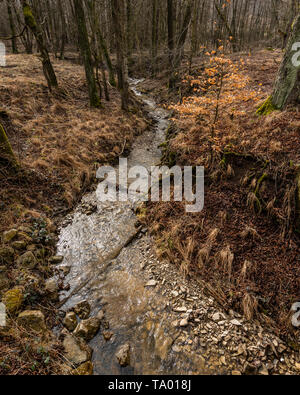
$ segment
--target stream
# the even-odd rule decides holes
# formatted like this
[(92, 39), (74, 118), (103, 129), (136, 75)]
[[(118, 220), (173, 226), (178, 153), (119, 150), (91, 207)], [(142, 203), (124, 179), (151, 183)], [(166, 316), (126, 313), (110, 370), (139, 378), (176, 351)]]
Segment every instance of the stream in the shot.
[[(91, 306), (91, 316), (95, 316), (102, 308), (105, 312), (106, 330), (112, 331), (112, 338), (107, 341), (103, 336), (103, 326), (95, 338), (89, 343), (93, 350), (94, 375), (159, 374), (207, 374), (202, 356), (184, 349), (179, 353), (174, 344), (181, 332), (173, 323), (178, 317), (168, 297), (164, 295), (162, 282), (157, 284), (152, 275), (152, 269), (161, 265), (156, 256), (153, 241), (144, 229), (137, 229), (137, 218), (134, 212), (134, 202), (98, 202), (95, 191), (84, 196), (81, 203), (67, 220), (60, 232), (58, 246), (58, 255), (64, 256), (63, 266), (70, 266), (70, 271), (64, 281), (70, 285), (70, 289), (61, 293), (60, 298), (64, 303), (61, 309), (66, 311), (85, 299)], [(139, 93), (137, 89), (138, 80), (131, 80), (131, 88), (143, 101), (150, 116), (156, 121), (155, 127), (136, 138), (128, 159), (128, 167), (143, 165), (149, 170), (151, 166), (159, 164), (161, 156), (159, 145), (165, 140), (165, 133), (169, 125), (168, 112), (156, 106), (153, 100)], [(130, 366), (123, 368), (118, 364), (115, 355), (119, 347), (127, 343), (130, 345)], [(94, 208), (87, 213), (89, 207)]]

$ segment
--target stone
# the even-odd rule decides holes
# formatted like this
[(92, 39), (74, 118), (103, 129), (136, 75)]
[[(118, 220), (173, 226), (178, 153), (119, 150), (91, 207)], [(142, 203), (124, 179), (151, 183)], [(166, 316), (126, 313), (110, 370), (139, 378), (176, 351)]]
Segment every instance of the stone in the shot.
[(33, 242), (33, 240), (27, 233), (23, 232), (18, 232), (18, 239), (26, 242), (27, 246), (28, 244)]
[(173, 309), (174, 311), (180, 313), (187, 312), (187, 308), (184, 306), (180, 307), (177, 307)]
[(13, 239), (14, 239), (18, 232), (16, 229), (11, 229), (3, 233), (3, 241), (4, 243), (8, 243)]
[(10, 281), (7, 274), (6, 266), (0, 266), (0, 291), (1, 291), (9, 287)]
[(295, 363), (295, 365), (296, 369), (300, 371), (300, 363)]
[(71, 373), (71, 375), (80, 376), (89, 376), (93, 375), (93, 364), (89, 361), (80, 365), (77, 369), (73, 369)]
[(26, 226), (20, 226), (18, 229), (20, 232), (25, 233), (29, 235), (31, 235), (33, 233), (32, 229)]
[(82, 319), (86, 319), (89, 317), (91, 309), (89, 303), (86, 301), (81, 301), (83, 302), (79, 302), (74, 308), (74, 311), (79, 318)]
[(62, 275), (66, 276), (70, 273), (71, 269), (71, 266), (63, 266), (58, 269), (64, 274)]
[(257, 368), (256, 366), (251, 364), (248, 362), (247, 361), (244, 367), (244, 374), (247, 375), (256, 375), (257, 373)]
[(13, 248), (5, 246), (5, 247), (0, 248), (0, 264), (4, 264), (7, 265), (13, 263), (14, 259), (14, 252)]
[(120, 365), (120, 366), (125, 367), (129, 365), (130, 365), (130, 346), (129, 344), (125, 344), (121, 346), (115, 355), (117, 360)]
[(87, 319), (80, 322), (76, 328), (73, 334), (82, 338), (86, 341), (88, 342), (94, 338), (98, 332), (100, 328), (100, 321), (97, 317), (94, 317)]
[(2, 301), (5, 305), (7, 310), (9, 313), (13, 313), (17, 312), (20, 308), (23, 302), (23, 293), (21, 289), (16, 287), (12, 289), (7, 291), (3, 296)]
[(231, 324), (237, 326), (242, 326), (242, 324), (239, 320), (235, 319), (234, 319), (230, 321)]
[(175, 344), (172, 348), (173, 352), (179, 353), (180, 351), (181, 353), (181, 347), (180, 347), (176, 345)]
[(181, 320), (180, 323), (180, 327), (184, 327), (188, 326), (188, 320), (185, 318)]
[(63, 256), (52, 256), (49, 260), (50, 263), (54, 265), (59, 264), (63, 262), (64, 258)]
[(15, 241), (12, 243), (12, 247), (17, 250), (21, 250), (19, 251), (26, 249), (26, 247), (28, 243), (24, 240), (18, 240), (20, 241)]
[(104, 318), (104, 311), (102, 310), (100, 310), (97, 315), (97, 317), (101, 322)]
[(155, 287), (157, 285), (157, 281), (153, 280), (151, 280), (145, 285), (148, 287)]
[(264, 364), (259, 370), (259, 374), (261, 375), (268, 376), (269, 374), (269, 372), (266, 366)]
[(233, 370), (232, 373), (233, 376), (240, 376), (243, 374), (241, 372), (237, 370)]
[(73, 332), (77, 326), (77, 321), (76, 314), (73, 312), (68, 312), (65, 317), (63, 321), (63, 325), (71, 332)]
[(45, 289), (46, 293), (52, 294), (57, 294), (58, 292), (58, 285), (55, 279), (54, 278), (50, 278), (45, 281)]
[(84, 363), (90, 360), (92, 356), (92, 351), (90, 347), (81, 339), (75, 337), (66, 331), (66, 332), (62, 332), (63, 338), (63, 345), (65, 352), (65, 356), (68, 361), (76, 366), (79, 366)]
[(216, 322), (219, 322), (221, 320), (221, 316), (220, 313), (216, 312), (218, 313), (216, 313), (212, 316), (212, 320)]
[(46, 327), (44, 314), (41, 311), (37, 310), (28, 310), (21, 312), (18, 316), (17, 321), (18, 325), (19, 325), (28, 330), (31, 330), (39, 333), (46, 332), (47, 328)]
[(37, 265), (37, 261), (34, 255), (31, 251), (27, 251), (27, 252), (21, 255), (17, 260), (17, 264), (21, 266), (29, 269), (33, 269)]
[(108, 331), (104, 331), (102, 334), (105, 340), (108, 341), (112, 338), (113, 334), (112, 332)]

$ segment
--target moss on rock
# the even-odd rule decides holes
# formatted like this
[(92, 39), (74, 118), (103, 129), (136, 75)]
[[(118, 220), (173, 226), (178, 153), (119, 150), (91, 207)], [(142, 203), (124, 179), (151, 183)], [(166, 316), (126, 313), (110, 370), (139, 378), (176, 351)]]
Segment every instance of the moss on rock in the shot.
[(2, 299), (2, 301), (5, 305), (8, 312), (12, 314), (18, 311), (20, 308), (23, 302), (23, 293), (21, 289), (16, 287), (10, 290), (5, 293)]

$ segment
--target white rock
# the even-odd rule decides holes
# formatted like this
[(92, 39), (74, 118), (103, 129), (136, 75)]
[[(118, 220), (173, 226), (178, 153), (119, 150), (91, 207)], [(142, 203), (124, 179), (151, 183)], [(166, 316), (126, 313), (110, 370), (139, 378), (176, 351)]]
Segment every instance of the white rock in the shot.
[(242, 324), (239, 320), (235, 319), (234, 319), (230, 321), (231, 324), (237, 326), (242, 326)]
[(185, 318), (180, 321), (180, 325), (181, 327), (185, 327), (188, 326), (188, 320)]
[(145, 285), (148, 287), (155, 287), (157, 285), (157, 281), (153, 280), (151, 280)]

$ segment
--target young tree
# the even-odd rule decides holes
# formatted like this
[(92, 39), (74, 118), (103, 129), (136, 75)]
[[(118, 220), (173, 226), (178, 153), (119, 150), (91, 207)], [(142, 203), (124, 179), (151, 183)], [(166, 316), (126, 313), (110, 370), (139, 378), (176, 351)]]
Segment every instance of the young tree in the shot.
[(43, 68), (43, 72), (47, 82), (49, 89), (52, 90), (52, 88), (57, 88), (58, 86), (56, 75), (51, 62), (48, 50), (45, 44), (44, 39), (43, 33), (35, 18), (33, 14), (30, 6), (26, 0), (22, 0), (23, 13), (26, 26), (31, 30), (36, 40), (39, 52), (41, 57)]
[(98, 94), (97, 89), (96, 81), (92, 61), (92, 56), (89, 41), (88, 33), (85, 19), (85, 15), (82, 0), (74, 0), (74, 8), (76, 21), (78, 32), (78, 40), (81, 53), (83, 59), (88, 87), (90, 102), (91, 107), (96, 107), (96, 108), (101, 106), (101, 101)]
[(287, 45), (285, 54), (278, 73), (272, 95), (267, 100), (258, 110), (258, 114), (265, 115), (277, 109), (282, 110), (289, 104), (295, 104), (300, 102), (300, 63), (299, 59), (300, 35), (300, 13), (296, 18), (292, 26), (292, 31)]

